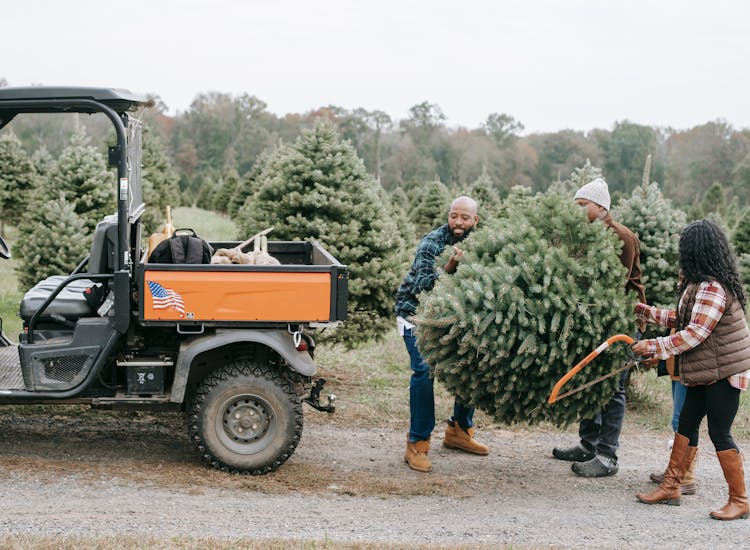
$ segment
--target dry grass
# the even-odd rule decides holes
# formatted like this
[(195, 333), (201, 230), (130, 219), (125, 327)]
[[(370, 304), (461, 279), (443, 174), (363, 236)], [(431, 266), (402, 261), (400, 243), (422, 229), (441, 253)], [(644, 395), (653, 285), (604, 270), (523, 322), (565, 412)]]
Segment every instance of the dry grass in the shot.
[[(276, 472), (262, 476), (235, 475), (209, 469), (200, 464), (189, 466), (174, 463), (143, 460), (137, 462), (104, 463), (87, 460), (68, 460), (23, 456), (0, 456), (0, 469), (4, 472), (12, 472), (13, 477), (26, 476), (41, 484), (51, 484), (59, 481), (60, 477), (74, 477), (79, 485), (89, 485), (94, 488), (105, 479), (112, 486), (131, 487), (134, 483), (143, 487), (173, 488), (186, 490), (190, 495), (200, 495), (216, 489), (241, 490), (266, 494), (322, 494), (366, 497), (450, 496), (458, 498), (471, 496), (469, 491), (461, 487), (461, 479), (441, 476), (427, 476), (405, 483), (400, 479), (364, 472), (347, 472), (307, 463), (289, 462)], [(0, 480), (4, 478), (5, 474), (0, 474)]]
[[(373, 342), (352, 350), (323, 347), (316, 350), (315, 360), (319, 370), (318, 375), (327, 379), (326, 391), (338, 395), (336, 413), (326, 422), (359, 427), (386, 427), (407, 430), (409, 415), (409, 381), (411, 374), (408, 355), (402, 337), (396, 332), (394, 319), (394, 327), (381, 342)], [(436, 419), (438, 423), (452, 415), (454, 399), (439, 382), (435, 382)], [(492, 425), (492, 419), (478, 410), (475, 419), (478, 427)], [(315, 423), (315, 415), (309, 415)]]
[(630, 383), (627, 393), (628, 403), (628, 415), (631, 421), (646, 429), (662, 429), (670, 424), (672, 415), (671, 384), (667, 376), (657, 377), (653, 369), (632, 372)]

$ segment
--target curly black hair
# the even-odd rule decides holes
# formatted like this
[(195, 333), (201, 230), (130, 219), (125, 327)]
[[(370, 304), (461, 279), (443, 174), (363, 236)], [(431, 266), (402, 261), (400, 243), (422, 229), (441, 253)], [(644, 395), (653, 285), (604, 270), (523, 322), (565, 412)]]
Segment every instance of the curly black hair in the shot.
[(745, 295), (741, 279), (737, 267), (735, 258), (725, 234), (716, 224), (706, 219), (701, 219), (688, 224), (681, 233), (679, 243), (679, 262), (683, 275), (683, 279), (680, 288), (680, 295), (684, 291), (687, 284), (715, 280), (721, 284), (739, 300), (744, 311), (746, 307)]

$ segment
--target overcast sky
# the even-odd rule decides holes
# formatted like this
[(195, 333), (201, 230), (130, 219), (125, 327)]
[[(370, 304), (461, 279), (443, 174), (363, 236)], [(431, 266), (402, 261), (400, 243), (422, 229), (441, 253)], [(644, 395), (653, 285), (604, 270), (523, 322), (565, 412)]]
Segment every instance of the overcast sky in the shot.
[(198, 93), (209, 91), (256, 95), (276, 114), (302, 112), (325, 105), (383, 110), (396, 119), (406, 118), (410, 107), (425, 100), (440, 106), (452, 126), (478, 127), (491, 112), (507, 113), (526, 125), (525, 133), (565, 129), (609, 128), (622, 119), (649, 125), (685, 128), (720, 118), (739, 128), (750, 127), (750, 2), (742, 0), (498, 0), (492, 1), (400, 0), (356, 1), (332, 0), (63, 0), (5, 0), (0, 11), (0, 73), (13, 87), (33, 84), (119, 87), (160, 96), (172, 112), (185, 111)]

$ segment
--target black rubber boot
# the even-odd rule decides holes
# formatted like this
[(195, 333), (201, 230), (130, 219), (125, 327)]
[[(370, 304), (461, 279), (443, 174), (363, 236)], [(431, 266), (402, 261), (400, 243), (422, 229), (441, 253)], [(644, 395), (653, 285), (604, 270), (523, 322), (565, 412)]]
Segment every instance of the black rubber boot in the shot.
[(572, 464), (571, 468), (573, 472), (582, 477), (590, 477), (594, 478), (611, 476), (617, 473), (619, 468), (615, 459), (610, 459), (603, 457), (596, 456), (585, 462), (579, 462)]
[(585, 462), (595, 457), (595, 452), (584, 447), (583, 444), (579, 444), (572, 447), (566, 448), (559, 448), (555, 447), (552, 452), (554, 457), (561, 460), (577, 462)]

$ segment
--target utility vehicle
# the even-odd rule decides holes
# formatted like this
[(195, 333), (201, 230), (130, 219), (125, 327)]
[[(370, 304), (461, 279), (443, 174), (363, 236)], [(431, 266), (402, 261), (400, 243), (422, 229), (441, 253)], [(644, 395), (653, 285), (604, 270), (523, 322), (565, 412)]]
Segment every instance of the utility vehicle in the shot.
[[(0, 331), (0, 404), (87, 404), (93, 407), (185, 411), (190, 437), (203, 459), (214, 467), (234, 472), (260, 474), (276, 470), (294, 451), (302, 434), (304, 401), (319, 410), (334, 412), (333, 395), (325, 406), (319, 402), (324, 379), (314, 380), (312, 328), (333, 326), (346, 319), (348, 291), (347, 270), (318, 243), (268, 241), (268, 251), (281, 265), (150, 264), (144, 251), (141, 218), (145, 207), (141, 191), (141, 123), (133, 112), (146, 107), (149, 101), (125, 90), (101, 88), (27, 87), (0, 89), (0, 130), (16, 117), (28, 113), (102, 113), (113, 125), (117, 143), (109, 147), (108, 163), (117, 173), (113, 183), (116, 212), (100, 221), (94, 231), (89, 253), (71, 273), (53, 276), (39, 282), (24, 295), (19, 308), (24, 325), (16, 346)], [(0, 237), (0, 257), (10, 258), (11, 249)], [(235, 242), (214, 242), (213, 248), (237, 246)]]

